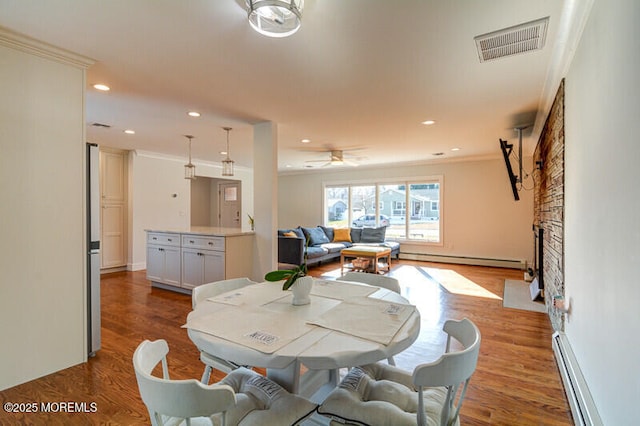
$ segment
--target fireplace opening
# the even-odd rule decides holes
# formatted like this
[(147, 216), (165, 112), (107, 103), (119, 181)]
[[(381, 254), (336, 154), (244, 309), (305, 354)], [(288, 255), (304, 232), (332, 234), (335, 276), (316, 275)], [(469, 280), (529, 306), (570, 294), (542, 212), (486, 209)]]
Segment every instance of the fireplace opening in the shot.
[(534, 233), (534, 254), (533, 275), (534, 277), (530, 285), (531, 300), (544, 299), (544, 293), (543, 258), (544, 234), (544, 229), (538, 225), (534, 224), (532, 228)]

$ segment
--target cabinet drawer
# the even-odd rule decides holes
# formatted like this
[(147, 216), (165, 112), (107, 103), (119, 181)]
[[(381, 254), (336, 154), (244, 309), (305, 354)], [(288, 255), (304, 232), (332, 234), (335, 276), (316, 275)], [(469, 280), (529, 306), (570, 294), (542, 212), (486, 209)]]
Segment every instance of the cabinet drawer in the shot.
[(225, 250), (225, 237), (209, 237), (193, 235), (182, 235), (182, 248), (194, 248), (210, 250), (223, 251)]
[(180, 234), (164, 233), (149, 232), (147, 236), (147, 243), (152, 244), (162, 245), (169, 246), (173, 246), (180, 247)]

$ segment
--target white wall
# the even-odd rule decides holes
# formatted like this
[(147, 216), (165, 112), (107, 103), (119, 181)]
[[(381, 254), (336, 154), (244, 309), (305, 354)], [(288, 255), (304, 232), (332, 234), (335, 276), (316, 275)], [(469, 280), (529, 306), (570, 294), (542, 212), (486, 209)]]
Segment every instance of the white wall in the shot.
[[(132, 157), (130, 175), (132, 217), (131, 221), (132, 247), (131, 251), (132, 255), (129, 269), (134, 270), (146, 269), (146, 238), (145, 229), (168, 230), (177, 230), (186, 229), (190, 226), (191, 208), (191, 200), (190, 181), (184, 178), (184, 165), (187, 160), (149, 152), (133, 152)], [(242, 217), (246, 217), (246, 213), (253, 211), (253, 176), (251, 171), (236, 166), (234, 179), (242, 180)], [(214, 178), (221, 178), (221, 171), (218, 165), (212, 165), (195, 162), (197, 175)]]
[(640, 112), (640, 27), (637, 22), (640, 12), (640, 4), (637, 0), (597, 1), (594, 5), (565, 82), (565, 156), (566, 172), (565, 195), (566, 199), (565, 250), (565, 296), (570, 301), (571, 313), (566, 316), (565, 330), (603, 421), (606, 425), (629, 425), (637, 423), (637, 405), (640, 400), (640, 366), (637, 353), (640, 319), (638, 312), (640, 288), (637, 271), (640, 264), (640, 188), (639, 158)]
[(7, 388), (86, 361), (86, 260), (84, 191), (85, 183), (84, 92), (86, 63), (82, 66), (65, 62), (64, 52), (56, 60), (47, 58), (47, 47), (36, 45), (45, 49), (35, 56), (21, 47), (19, 51), (11, 47), (11, 36), (0, 29), (0, 236), (0, 355), (0, 390)]
[[(514, 201), (503, 158), (493, 160), (456, 162), (425, 165), (367, 169), (350, 169), (333, 172), (329, 169), (324, 173), (281, 175), (279, 181), (278, 227), (282, 228), (300, 225), (311, 226), (322, 224), (322, 183), (331, 183), (357, 181), (370, 181), (392, 178), (426, 177), (439, 175), (444, 178), (441, 223), (444, 228), (443, 246), (403, 244), (401, 250), (406, 252), (510, 260), (527, 260), (531, 263), (533, 256), (533, 234), (531, 230), (533, 215), (533, 191), (520, 191), (520, 201)], [(525, 170), (531, 170), (531, 157), (525, 160)], [(526, 185), (532, 189), (533, 185), (530, 180)], [(496, 152), (500, 148), (496, 140)]]

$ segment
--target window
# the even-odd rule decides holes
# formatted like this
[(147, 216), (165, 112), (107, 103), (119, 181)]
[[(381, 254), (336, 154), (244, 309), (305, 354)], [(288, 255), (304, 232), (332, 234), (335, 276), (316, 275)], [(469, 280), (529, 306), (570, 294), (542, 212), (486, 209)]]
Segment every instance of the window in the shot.
[(393, 201), (393, 205), (392, 214), (395, 216), (403, 216), (405, 215), (406, 207), (406, 202), (404, 201)]
[(347, 210), (349, 205), (349, 188), (346, 186), (340, 186), (338, 187), (326, 187), (325, 190), (325, 222), (326, 226), (335, 227), (348, 227), (348, 214)]
[(386, 238), (438, 244), (442, 242), (442, 230), (440, 226), (442, 179), (437, 177), (415, 181), (395, 182), (391, 183), (326, 185), (324, 193), (325, 225), (335, 227), (369, 227), (386, 226)]

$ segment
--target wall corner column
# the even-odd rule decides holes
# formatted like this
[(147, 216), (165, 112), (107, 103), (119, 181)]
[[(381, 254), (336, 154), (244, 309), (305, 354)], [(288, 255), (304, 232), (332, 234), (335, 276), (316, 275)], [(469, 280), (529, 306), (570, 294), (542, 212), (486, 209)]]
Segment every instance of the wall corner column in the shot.
[(277, 238), (276, 240), (278, 211), (277, 139), (277, 124), (273, 122), (263, 122), (254, 125), (254, 176), (254, 203), (255, 235), (253, 279), (261, 282), (266, 272), (277, 268)]

